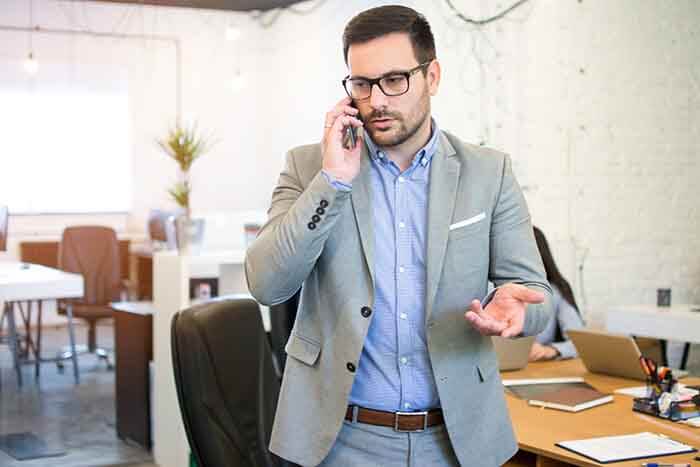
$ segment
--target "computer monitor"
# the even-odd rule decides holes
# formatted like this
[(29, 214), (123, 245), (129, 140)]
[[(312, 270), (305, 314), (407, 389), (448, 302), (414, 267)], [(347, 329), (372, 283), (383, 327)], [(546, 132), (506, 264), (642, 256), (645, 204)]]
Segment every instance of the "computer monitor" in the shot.
[(9, 216), (8, 210), (7, 206), (0, 206), (0, 251), (6, 251), (7, 245), (7, 235)]

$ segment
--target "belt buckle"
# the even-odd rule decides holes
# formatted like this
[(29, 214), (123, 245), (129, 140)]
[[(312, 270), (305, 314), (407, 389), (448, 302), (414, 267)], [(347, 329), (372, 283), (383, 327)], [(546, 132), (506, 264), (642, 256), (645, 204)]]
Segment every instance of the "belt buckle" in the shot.
[[(394, 430), (397, 432), (418, 432), (426, 430), (428, 421), (427, 419), (428, 415), (428, 411), (422, 411), (418, 412), (395, 412)], [(399, 429), (399, 415), (416, 416), (423, 416), (423, 427), (419, 429), (415, 429), (405, 430)]]

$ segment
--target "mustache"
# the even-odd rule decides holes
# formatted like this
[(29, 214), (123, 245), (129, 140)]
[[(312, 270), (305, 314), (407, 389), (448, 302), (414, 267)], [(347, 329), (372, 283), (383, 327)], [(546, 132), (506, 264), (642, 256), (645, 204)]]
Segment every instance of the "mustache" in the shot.
[(387, 110), (374, 110), (367, 116), (366, 120), (371, 121), (377, 119), (391, 118), (393, 119), (400, 120), (401, 116), (399, 113), (386, 111)]

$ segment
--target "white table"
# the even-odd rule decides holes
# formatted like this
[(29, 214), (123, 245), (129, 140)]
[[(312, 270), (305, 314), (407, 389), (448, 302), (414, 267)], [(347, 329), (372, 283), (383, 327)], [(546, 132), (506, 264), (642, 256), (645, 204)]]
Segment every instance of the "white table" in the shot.
[[(661, 307), (646, 305), (625, 306), (611, 307), (606, 314), (606, 327), (608, 331), (630, 334), (638, 336), (696, 343), (700, 343), (700, 305), (677, 305), (669, 307)], [(699, 311), (691, 311), (695, 309)]]
[(650, 305), (636, 305), (611, 307), (606, 314), (606, 329), (611, 332), (617, 332), (637, 336), (685, 342), (686, 347), (681, 368), (687, 359), (688, 343), (700, 343), (700, 305), (693, 305), (681, 304), (668, 307), (661, 307)]
[[(0, 302), (4, 303), (5, 316), (8, 320), (8, 336), (12, 352), (19, 386), (22, 382), (20, 367), (20, 363), (35, 363), (37, 377), (40, 360), (41, 321), (41, 303), (46, 300), (53, 300), (67, 298), (81, 298), (84, 294), (84, 284), (82, 275), (69, 273), (39, 265), (12, 261), (0, 262)], [(14, 304), (20, 302), (28, 302), (28, 314), (33, 300), (39, 303), (39, 321), (37, 329), (37, 347), (33, 348), (35, 358), (34, 362), (21, 362), (18, 353), (17, 329), (14, 312)], [(72, 323), (72, 306), (68, 304), (66, 312), (68, 320), (71, 346), (74, 350), (75, 341)], [(79, 382), (77, 356), (75, 350), (72, 357), (76, 383)]]

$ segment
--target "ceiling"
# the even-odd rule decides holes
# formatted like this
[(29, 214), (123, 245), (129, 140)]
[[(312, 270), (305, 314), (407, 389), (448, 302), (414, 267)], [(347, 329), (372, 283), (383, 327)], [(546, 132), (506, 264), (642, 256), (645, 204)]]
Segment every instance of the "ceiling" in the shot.
[(263, 11), (276, 8), (288, 6), (301, 1), (302, 0), (97, 0), (104, 2), (131, 4), (144, 4), (161, 6), (182, 7), (237, 11), (244, 11), (259, 10)]

